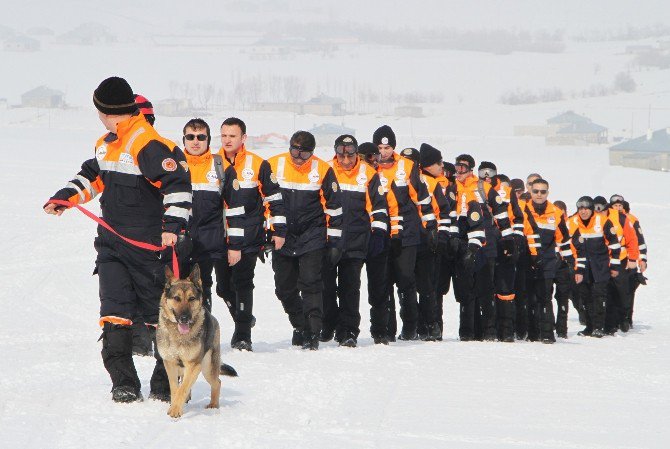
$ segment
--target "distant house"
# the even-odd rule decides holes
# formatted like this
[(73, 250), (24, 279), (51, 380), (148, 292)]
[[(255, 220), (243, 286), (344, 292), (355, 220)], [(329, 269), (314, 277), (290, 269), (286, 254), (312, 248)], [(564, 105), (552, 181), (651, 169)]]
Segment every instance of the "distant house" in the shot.
[(647, 134), (618, 144), (611, 147), (609, 153), (610, 165), (665, 171), (670, 171), (670, 128), (666, 128), (654, 131), (649, 130)]
[(409, 105), (399, 106), (395, 108), (394, 112), (395, 116), (402, 117), (414, 117), (418, 118), (423, 117), (423, 110), (421, 106)]
[(4, 50), (8, 51), (27, 52), (39, 51), (41, 45), (39, 40), (25, 36), (16, 36), (5, 40), (4, 45)]
[(568, 111), (551, 118), (547, 120), (547, 132), (545, 140), (547, 145), (577, 145), (600, 144), (608, 143), (608, 128), (594, 123), (587, 117), (577, 114), (572, 111)]
[(79, 45), (93, 45), (111, 43), (117, 41), (116, 36), (111, 33), (107, 27), (99, 23), (91, 22), (82, 24), (62, 35), (57, 39), (59, 43)]
[(21, 95), (21, 106), (24, 107), (49, 108), (61, 108), (65, 106), (64, 93), (47, 87), (47, 86), (42, 85), (27, 92)]
[(344, 107), (345, 101), (340, 98), (330, 97), (323, 94), (311, 99), (307, 102), (302, 104), (302, 114), (308, 114), (333, 116), (344, 115)]
[(315, 136), (317, 147), (321, 147), (332, 148), (337, 137), (344, 134), (349, 134), (355, 137), (355, 130), (342, 125), (330, 124), (317, 125), (308, 131)]

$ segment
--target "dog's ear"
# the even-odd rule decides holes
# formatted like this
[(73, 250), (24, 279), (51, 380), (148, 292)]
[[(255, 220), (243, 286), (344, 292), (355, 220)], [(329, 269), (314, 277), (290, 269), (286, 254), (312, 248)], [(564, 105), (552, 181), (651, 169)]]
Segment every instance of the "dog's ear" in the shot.
[(194, 284), (200, 288), (201, 286), (201, 282), (200, 269), (198, 264), (196, 262), (192, 268), (192, 269), (189, 275), (189, 278), (193, 284)]
[(171, 269), (167, 264), (165, 267), (165, 269), (166, 287), (167, 287), (171, 284), (172, 284), (175, 279), (174, 275)]

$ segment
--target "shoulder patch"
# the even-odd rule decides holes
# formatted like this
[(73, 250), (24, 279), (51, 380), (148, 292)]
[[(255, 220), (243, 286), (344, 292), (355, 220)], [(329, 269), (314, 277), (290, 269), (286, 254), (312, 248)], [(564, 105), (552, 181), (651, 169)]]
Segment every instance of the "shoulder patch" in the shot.
[(452, 200), (456, 200), (456, 197), (454, 192), (452, 190), (449, 194), (449, 195)]
[(384, 189), (384, 187), (380, 185), (378, 188), (378, 191), (379, 195), (383, 196), (385, 192)]
[(240, 187), (240, 184), (238, 180), (236, 179), (234, 179), (232, 183), (233, 189), (237, 191)]
[(271, 182), (276, 184), (277, 182), (277, 178), (275, 174), (276, 173), (271, 173), (270, 178)]
[(584, 239), (581, 235), (578, 240), (579, 240), (579, 243), (584, 243)]
[(479, 221), (480, 217), (480, 215), (479, 213), (475, 211), (470, 214), (470, 219), (473, 221)]
[(177, 164), (174, 159), (170, 158), (167, 158), (162, 161), (162, 167), (165, 171), (172, 172), (176, 170), (177, 168)]
[(337, 182), (333, 181), (332, 184), (332, 188), (333, 192), (337, 192), (338, 190), (338, 186)]
[(502, 204), (503, 200), (501, 196), (497, 195), (499, 196), (496, 196), (496, 201), (498, 204)]

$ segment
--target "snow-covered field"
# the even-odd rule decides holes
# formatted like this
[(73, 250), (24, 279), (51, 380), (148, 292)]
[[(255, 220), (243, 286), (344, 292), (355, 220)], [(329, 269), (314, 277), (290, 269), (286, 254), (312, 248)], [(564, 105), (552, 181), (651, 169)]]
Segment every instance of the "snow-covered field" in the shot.
[[(68, 97), (78, 110), (0, 109), (0, 151), (2, 155), (0, 269), (0, 446), (10, 448), (228, 447), (259, 448), (666, 448), (670, 441), (670, 297), (663, 282), (670, 271), (669, 237), (670, 233), (670, 174), (608, 166), (607, 147), (547, 147), (541, 138), (512, 136), (513, 125), (542, 123), (551, 116), (571, 108), (609, 127), (611, 136), (629, 134), (632, 115), (637, 136), (646, 130), (649, 104), (653, 107), (651, 126), (656, 129), (670, 124), (668, 71), (632, 72), (639, 89), (633, 94), (515, 107), (495, 103), (504, 89), (552, 87), (566, 79), (565, 89), (588, 88), (595, 60), (601, 66), (599, 78), (608, 83), (625, 67), (624, 44), (570, 44), (564, 54), (549, 56), (521, 54), (502, 56), (462, 52), (443, 52), (437, 57), (416, 52), (369, 49), (310, 66), (315, 73), (325, 73), (344, 63), (364, 64), (361, 76), (370, 77), (375, 64), (367, 56), (398, 61), (396, 76), (408, 84), (435, 91), (445, 82), (445, 104), (432, 107), (424, 119), (401, 119), (369, 115), (334, 118), (355, 129), (359, 141), (370, 140), (375, 128), (386, 122), (396, 130), (399, 148), (433, 142), (449, 161), (462, 152), (472, 153), (477, 161), (492, 160), (510, 177), (522, 177), (536, 170), (551, 182), (550, 199), (563, 199), (570, 207), (580, 195), (623, 194), (642, 223), (649, 246), (649, 285), (638, 290), (633, 331), (599, 340), (575, 336), (580, 327), (571, 309), (568, 338), (553, 345), (457, 341), (458, 311), (451, 293), (445, 299), (445, 340), (441, 342), (400, 342), (386, 346), (374, 346), (368, 332), (369, 311), (363, 294), (361, 335), (357, 349), (340, 348), (334, 343), (323, 344), (318, 352), (304, 351), (290, 346), (291, 328), (274, 291), (271, 266), (259, 264), (256, 274), (254, 353), (240, 353), (229, 350), (232, 322), (222, 302), (215, 302), (214, 311), (222, 326), (223, 359), (238, 370), (240, 378), (224, 378), (220, 410), (205, 410), (209, 385), (200, 377), (182, 420), (168, 418), (166, 404), (152, 401), (122, 405), (111, 402), (109, 378), (100, 360), (97, 282), (93, 272), (95, 224), (74, 210), (57, 219), (42, 212), (44, 201), (76, 173), (81, 162), (92, 155), (94, 141), (103, 131), (88, 98), (100, 80), (113, 74), (126, 75), (133, 86), (150, 98), (167, 96), (167, 77), (186, 79), (190, 69), (183, 62), (193, 51), (119, 47), (114, 55), (127, 54), (126, 64), (112, 64), (91, 47), (75, 52), (55, 47), (29, 56), (0, 51), (3, 95), (15, 103), (21, 93), (46, 79), (68, 79)], [(290, 133), (324, 122), (323, 117), (229, 111), (215, 111), (209, 120), (215, 130), (226, 116), (236, 114), (245, 120), (252, 135), (273, 132)], [(187, 118), (166, 118), (157, 111), (157, 129), (176, 140)], [(135, 358), (146, 398), (153, 359)], [(414, 78), (407, 67), (423, 63), (431, 68)], [(226, 60), (211, 60), (210, 73), (226, 69)], [(272, 69), (288, 76), (295, 67), (281, 65)], [(464, 103), (454, 101), (462, 86)], [(53, 74), (40, 68), (61, 65)], [(242, 64), (250, 73), (263, 68)], [(386, 74), (381, 82), (393, 83), (393, 76)], [(323, 147), (317, 154), (332, 157)]]

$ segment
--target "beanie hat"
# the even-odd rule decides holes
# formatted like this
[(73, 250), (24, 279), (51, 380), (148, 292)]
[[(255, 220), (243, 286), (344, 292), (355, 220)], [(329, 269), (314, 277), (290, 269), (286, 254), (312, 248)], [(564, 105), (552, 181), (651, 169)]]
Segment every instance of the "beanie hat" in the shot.
[(444, 160), (443, 165), (444, 172), (447, 177), (451, 176), (456, 172), (454, 164), (446, 161), (445, 162)]
[(135, 101), (140, 111), (145, 117), (149, 123), (153, 126), (155, 121), (155, 117), (152, 103), (145, 97), (138, 94), (134, 94)]
[(510, 181), (510, 185), (513, 191), (525, 191), (525, 186), (524, 181), (518, 178), (515, 178)]
[(104, 114), (111, 115), (124, 115), (136, 113), (138, 108), (135, 102), (134, 95), (130, 86), (125, 79), (118, 77), (111, 77), (101, 82), (97, 89), (93, 93), (93, 102), (96, 108)]
[(290, 147), (303, 151), (313, 152), (315, 148), (316, 144), (315, 138), (313, 134), (307, 131), (301, 131), (294, 132), (290, 140)]
[(609, 201), (610, 205), (616, 204), (619, 203), (623, 204), (624, 200), (624, 198), (622, 195), (618, 194), (615, 194), (611, 196)]
[(334, 147), (337, 147), (341, 145), (346, 146), (354, 146), (357, 150), (358, 146), (357, 141), (353, 135), (346, 134), (340, 136), (335, 140)]
[(377, 146), (371, 142), (364, 142), (359, 145), (358, 149), (358, 153), (365, 156), (366, 155), (370, 155), (379, 154), (380, 152)]
[(410, 147), (402, 150), (400, 154), (404, 157), (413, 161), (416, 163), (419, 163), (420, 157), (419, 151), (415, 148)]
[(432, 146), (426, 143), (422, 143), (419, 150), (420, 156), (420, 165), (423, 167), (428, 167), (442, 161), (442, 155), (440, 151)]
[(382, 145), (389, 145), (394, 148), (396, 147), (396, 138), (395, 134), (391, 128), (387, 125), (383, 125), (374, 132), (373, 137), (373, 143), (376, 145), (384, 144)]

